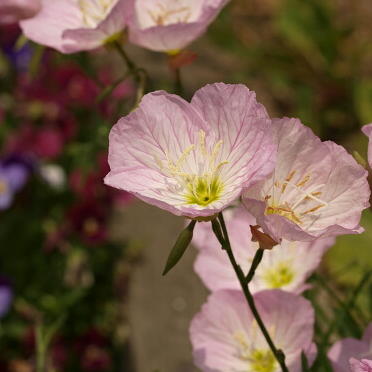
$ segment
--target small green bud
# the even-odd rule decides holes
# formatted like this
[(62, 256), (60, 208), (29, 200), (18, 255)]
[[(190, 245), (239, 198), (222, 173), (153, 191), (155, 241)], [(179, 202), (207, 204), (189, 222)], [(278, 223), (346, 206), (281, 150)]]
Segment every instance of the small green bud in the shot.
[(177, 239), (168, 257), (164, 270), (162, 274), (163, 276), (167, 274), (178, 262), (182, 257), (192, 240), (194, 227), (195, 227), (196, 221), (192, 220), (188, 226), (183, 230), (182, 230)]

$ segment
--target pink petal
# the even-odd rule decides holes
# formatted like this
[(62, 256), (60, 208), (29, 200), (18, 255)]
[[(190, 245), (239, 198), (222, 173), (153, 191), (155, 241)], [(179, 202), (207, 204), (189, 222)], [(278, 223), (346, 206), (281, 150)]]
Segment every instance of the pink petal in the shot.
[(6, 24), (15, 23), (23, 19), (30, 18), (34, 16), (39, 12), (41, 7), (40, 0), (1, 0), (0, 5), (0, 24)]
[(156, 51), (172, 51), (182, 49), (205, 32), (210, 23), (214, 20), (223, 6), (225, 6), (228, 0), (204, 0), (205, 4), (202, 12), (199, 18), (195, 21), (188, 23), (182, 22), (174, 24), (154, 26), (153, 27), (143, 28), (139, 25), (134, 9), (132, 11), (132, 18), (130, 22), (129, 33), (130, 41), (134, 44)]

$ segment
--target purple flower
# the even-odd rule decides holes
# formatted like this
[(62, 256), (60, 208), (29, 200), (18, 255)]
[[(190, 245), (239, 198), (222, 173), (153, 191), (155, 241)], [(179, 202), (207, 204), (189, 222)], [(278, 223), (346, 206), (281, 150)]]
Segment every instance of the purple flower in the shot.
[(2, 318), (9, 310), (12, 301), (13, 295), (13, 294), (9, 280), (4, 277), (0, 277), (0, 318)]
[(24, 164), (11, 163), (9, 164), (0, 164), (0, 210), (8, 209), (13, 200), (15, 193), (21, 189), (27, 180), (29, 172), (27, 168)]

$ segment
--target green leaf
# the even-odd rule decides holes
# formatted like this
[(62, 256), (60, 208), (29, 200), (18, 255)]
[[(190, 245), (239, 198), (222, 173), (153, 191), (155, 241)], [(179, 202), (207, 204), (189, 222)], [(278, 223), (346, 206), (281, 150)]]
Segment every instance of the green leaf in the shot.
[(164, 270), (162, 274), (163, 276), (167, 274), (178, 262), (181, 259), (187, 248), (191, 242), (193, 236), (193, 232), (196, 222), (195, 220), (192, 220), (188, 226), (183, 230), (182, 230), (175, 243), (168, 257)]

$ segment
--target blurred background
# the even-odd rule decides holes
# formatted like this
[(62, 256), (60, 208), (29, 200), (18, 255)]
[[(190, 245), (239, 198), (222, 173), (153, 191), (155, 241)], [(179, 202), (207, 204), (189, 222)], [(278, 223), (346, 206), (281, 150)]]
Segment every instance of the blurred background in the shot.
[[(107, 172), (107, 137), (111, 126), (131, 109), (136, 93), (135, 82), (121, 79), (125, 68), (115, 50), (104, 49), (88, 54), (62, 55), (23, 40), (17, 26), (0, 26), (0, 248), (0, 372), (32, 372), (39, 337), (43, 335), (51, 341), (48, 362), (50, 371), (155, 372), (194, 372), (188, 334), (189, 322), (208, 294), (192, 270), (194, 252), (190, 250), (180, 264), (165, 278), (160, 275), (169, 250), (183, 224), (183, 220), (137, 201), (127, 194), (104, 186), (102, 180)], [(191, 97), (196, 89), (213, 82), (243, 83), (253, 90), (272, 116), (296, 116), (325, 140), (333, 140), (366, 158), (367, 139), (359, 132), (362, 125), (372, 122), (372, 5), (370, 0), (233, 0), (202, 38), (188, 48), (198, 57), (181, 70), (186, 97)], [(372, 319), (372, 284), (370, 280), (372, 265), (372, 214), (367, 210), (363, 216), (364, 235), (341, 237), (327, 255), (319, 274), (312, 280), (318, 284), (308, 295), (327, 303), (327, 311), (318, 310), (317, 335), (321, 335), (323, 326), (336, 316), (331, 311), (343, 301), (356, 304), (355, 311), (361, 323)], [(149, 90), (165, 89), (173, 92), (174, 82), (166, 56), (127, 45), (126, 50), (136, 64), (146, 69), (150, 78)], [(329, 342), (338, 336), (360, 336), (355, 327), (348, 327), (348, 319), (341, 317), (329, 336)]]

